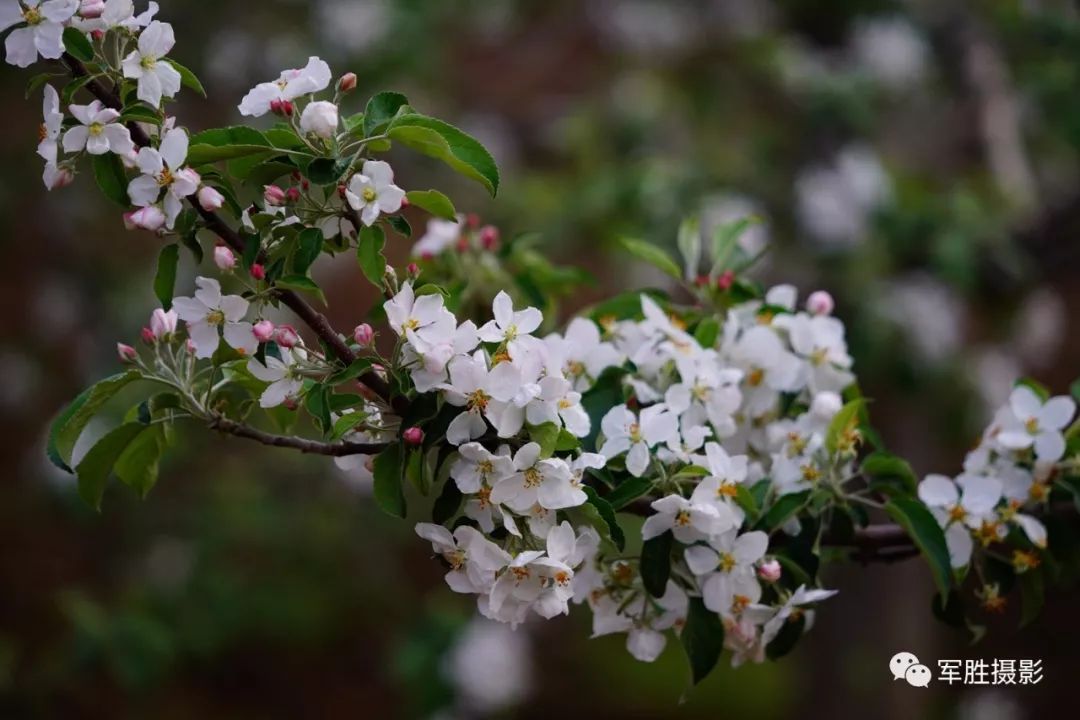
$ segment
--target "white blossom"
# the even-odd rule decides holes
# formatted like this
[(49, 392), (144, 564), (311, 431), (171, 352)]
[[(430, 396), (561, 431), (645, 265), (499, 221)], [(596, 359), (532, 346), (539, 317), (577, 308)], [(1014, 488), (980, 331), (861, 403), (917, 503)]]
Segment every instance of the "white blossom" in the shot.
[(195, 279), (198, 288), (193, 297), (178, 297), (172, 302), (179, 318), (186, 322), (190, 339), (195, 346), (195, 356), (199, 358), (210, 358), (217, 349), (220, 341), (219, 328), (223, 331), (225, 342), (243, 355), (252, 355), (258, 349), (258, 343), (252, 330), (252, 324), (244, 321), (249, 305), (248, 301), (237, 295), (222, 295), (219, 282), (211, 278), (199, 277)]
[(156, 108), (160, 106), (162, 98), (173, 98), (181, 89), (181, 76), (178, 70), (164, 58), (176, 44), (172, 25), (153, 20), (139, 35), (137, 49), (131, 52), (122, 62), (124, 77), (137, 80), (137, 98)]
[(345, 195), (349, 206), (360, 213), (361, 221), (367, 226), (372, 226), (381, 214), (393, 214), (400, 210), (406, 193), (393, 183), (393, 171), (390, 165), (384, 161), (366, 160), (363, 165), (360, 173), (353, 175), (348, 184)]
[(327, 63), (312, 55), (304, 68), (286, 70), (281, 73), (278, 80), (259, 84), (245, 96), (239, 106), (239, 110), (242, 115), (258, 117), (270, 112), (272, 102), (277, 101), (282, 102), (295, 100), (300, 97), (322, 91), (328, 87), (332, 78), (331, 71)]
[(133, 152), (134, 146), (128, 128), (117, 121), (120, 116), (120, 112), (110, 108), (105, 108), (101, 102), (96, 100), (87, 105), (69, 105), (69, 111), (80, 124), (72, 127), (63, 135), (63, 147), (65, 152), (72, 153), (84, 150), (92, 155), (102, 155), (110, 152), (123, 156)]
[(79, 7), (79, 0), (15, 0), (0, 0), (0, 32), (24, 22), (25, 26), (10, 31), (5, 42), (6, 58), (9, 64), (24, 68), (30, 66), (40, 57), (47, 59), (59, 59), (64, 51), (62, 36), (64, 23), (70, 20)]

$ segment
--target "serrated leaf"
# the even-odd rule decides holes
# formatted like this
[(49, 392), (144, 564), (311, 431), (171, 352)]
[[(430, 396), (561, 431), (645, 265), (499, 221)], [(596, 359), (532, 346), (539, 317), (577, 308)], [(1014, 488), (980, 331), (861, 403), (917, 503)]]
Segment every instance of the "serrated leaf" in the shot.
[(677, 280), (681, 280), (682, 276), (678, 267), (668, 254), (657, 246), (651, 243), (633, 238), (623, 237), (619, 241), (629, 253), (655, 267)]
[(91, 155), (91, 163), (95, 180), (105, 196), (126, 209), (131, 205), (127, 191), (127, 176), (123, 166), (118, 156), (112, 153), (107, 153), (100, 155)]
[(174, 244), (164, 246), (159, 254), (153, 286), (155, 294), (162, 305), (163, 309), (167, 311), (171, 309), (179, 259), (179, 246)]
[(692, 683), (695, 685), (708, 676), (715, 667), (722, 653), (725, 633), (723, 623), (718, 614), (707, 609), (701, 597), (690, 597), (686, 621), (681, 633), (680, 639), (690, 664)]
[(307, 277), (293, 274), (279, 278), (275, 281), (275, 285), (280, 288), (295, 290), (306, 292), (313, 294), (324, 304), (326, 304), (326, 299), (322, 290), (315, 281)]
[(420, 208), (437, 217), (456, 222), (456, 210), (450, 199), (444, 194), (436, 190), (427, 190), (425, 191), (410, 191), (406, 195), (410, 205)]
[(110, 473), (114, 465), (129, 445), (146, 427), (139, 423), (129, 423), (120, 426), (108, 433), (94, 445), (76, 467), (79, 495), (94, 509), (99, 510)]
[(63, 30), (62, 39), (66, 52), (82, 62), (89, 62), (93, 61), (95, 55), (93, 47), (85, 33), (73, 27), (68, 27)]
[(671, 552), (673, 544), (673, 534), (669, 530), (660, 535), (645, 541), (642, 547), (640, 565), (640, 571), (645, 589), (654, 597), (661, 597), (665, 594), (667, 582), (670, 576), (671, 568)]
[(165, 424), (150, 425), (132, 440), (118, 458), (113, 469), (117, 477), (123, 482), (134, 489), (143, 499), (157, 482), (160, 457), (165, 446)]
[(127, 385), (141, 377), (137, 371), (131, 370), (101, 380), (88, 388), (73, 401), (55, 420), (51, 430), (47, 453), (52, 461), (60, 468), (72, 472), (68, 465), (73, 447), (87, 424), (106, 402)]
[(402, 483), (403, 476), (402, 451), (400, 444), (396, 443), (386, 448), (374, 459), (374, 478), (373, 493), (377, 504), (386, 513), (399, 518), (404, 518), (406, 514), (406, 503)]
[(365, 277), (377, 288), (381, 288), (383, 279), (386, 272), (386, 260), (382, 253), (385, 242), (385, 235), (380, 227), (374, 226), (361, 228), (359, 234), (357, 252), (357, 261)]
[(386, 127), (389, 122), (395, 117), (402, 108), (408, 105), (408, 100), (406, 96), (400, 93), (388, 91), (384, 91), (376, 94), (369, 99), (362, 117), (363, 132), (365, 137), (370, 137), (377, 134)]
[(387, 133), (390, 139), (432, 157), (441, 160), (460, 173), (482, 183), (492, 196), (496, 195), (499, 187), (499, 172), (495, 161), (483, 145), (463, 131), (443, 121), (418, 114), (411, 113), (397, 116), (388, 126)]
[(398, 215), (387, 216), (387, 221), (392, 228), (400, 235), (406, 239), (411, 238), (412, 232), (411, 224), (402, 216)]
[(943, 596), (948, 596), (952, 583), (952, 574), (950, 556), (943, 531), (928, 509), (919, 501), (909, 498), (898, 497), (887, 502), (884, 508), (893, 520), (903, 527), (927, 560), (939, 593)]

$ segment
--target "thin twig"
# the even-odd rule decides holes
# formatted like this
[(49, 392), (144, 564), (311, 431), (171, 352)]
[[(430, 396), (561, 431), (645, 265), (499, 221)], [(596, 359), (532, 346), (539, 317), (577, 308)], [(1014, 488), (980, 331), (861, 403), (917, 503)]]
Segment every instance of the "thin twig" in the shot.
[(209, 427), (231, 435), (256, 441), (269, 446), (292, 448), (304, 453), (338, 457), (357, 455), (375, 455), (387, 447), (387, 443), (360, 443), (343, 441), (334, 443), (329, 443), (290, 436), (272, 434), (232, 420), (216, 414), (210, 420)]

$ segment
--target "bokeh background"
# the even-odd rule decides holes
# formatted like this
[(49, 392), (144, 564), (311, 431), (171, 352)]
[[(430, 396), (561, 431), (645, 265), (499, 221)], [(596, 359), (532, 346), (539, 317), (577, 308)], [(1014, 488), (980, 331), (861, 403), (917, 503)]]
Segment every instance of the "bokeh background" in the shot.
[[(510, 234), (537, 230), (550, 257), (589, 270), (597, 281), (561, 303), (564, 314), (607, 293), (663, 283), (613, 243), (624, 232), (672, 247), (680, 218), (699, 212), (708, 226), (753, 212), (765, 221), (745, 239), (750, 246), (773, 246), (756, 275), (835, 293), (875, 421), (891, 447), (922, 471), (952, 472), (1016, 376), (1032, 373), (1061, 393), (1080, 372), (1076, 317), (1080, 304), (1080, 18), (1072, 2), (1049, 0), (475, 0), (164, 0), (162, 17), (177, 27), (176, 58), (200, 74), (212, 100), (184, 95), (175, 112), (192, 129), (236, 123), (235, 105), (250, 86), (315, 54), (360, 76), (355, 112), (370, 92), (397, 88), (416, 108), (463, 126), (490, 146), (504, 173), (503, 194), (494, 202), (420, 159), (395, 162), (401, 186), (449, 188), (459, 209), (477, 212)], [(279, 717), (596, 718), (1030, 718), (1073, 707), (1080, 648), (1076, 589), (1054, 590), (1039, 621), (1020, 632), (1010, 612), (980, 644), (932, 619), (930, 577), (921, 563), (826, 569), (826, 585), (841, 588), (795, 653), (775, 665), (720, 670), (685, 698), (686, 664), (674, 644), (654, 666), (635, 663), (616, 636), (588, 641), (588, 612), (517, 631), (474, 621), (470, 602), (449, 592), (410, 525), (380, 515), (361, 482), (324, 461), (218, 438), (196, 428), (183, 432), (145, 503), (114, 486), (99, 515), (79, 502), (71, 479), (48, 466), (42, 451), (46, 422), (82, 386), (115, 370), (115, 341), (132, 341), (155, 303), (149, 286), (158, 241), (127, 231), (90, 181), (47, 195), (35, 154), (40, 98), (21, 99), (30, 73), (1, 69), (0, 202), (0, 426), (0, 717), (275, 718)], [(903, 649), (933, 665), (938, 658), (1034, 658), (1043, 660), (1043, 681), (1035, 687), (912, 687), (892, 682), (886, 662)], [(316, 268), (338, 327), (350, 327), (376, 302), (355, 266), (344, 260)]]

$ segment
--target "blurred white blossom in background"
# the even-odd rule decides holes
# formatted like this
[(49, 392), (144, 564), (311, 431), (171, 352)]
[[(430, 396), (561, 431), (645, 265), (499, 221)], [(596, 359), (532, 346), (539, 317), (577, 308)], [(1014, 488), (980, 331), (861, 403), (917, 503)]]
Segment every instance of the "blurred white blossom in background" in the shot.
[(513, 630), (507, 625), (475, 616), (469, 623), (445, 659), (444, 673), (457, 691), (464, 710), (484, 715), (507, 709), (524, 701), (532, 689), (533, 670), (529, 638), (525, 632)]
[(825, 247), (849, 247), (864, 242), (867, 233), (870, 215), (889, 200), (892, 194), (891, 181), (878, 156), (872, 148), (862, 145), (850, 145), (839, 152), (832, 163), (804, 170), (796, 179), (795, 190), (799, 223), (808, 235)]

